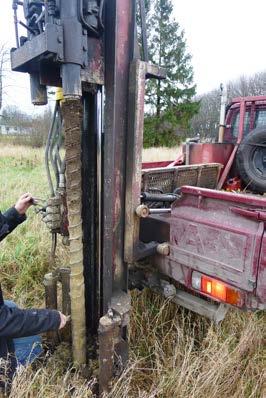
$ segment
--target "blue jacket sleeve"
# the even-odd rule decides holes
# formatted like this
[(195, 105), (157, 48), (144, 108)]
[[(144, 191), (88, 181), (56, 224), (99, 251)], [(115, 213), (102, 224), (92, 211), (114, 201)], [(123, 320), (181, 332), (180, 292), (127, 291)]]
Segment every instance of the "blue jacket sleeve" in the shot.
[(16, 308), (10, 308), (3, 304), (0, 308), (0, 337), (13, 338), (25, 337), (46, 332), (47, 331), (58, 330), (60, 325), (60, 316), (59, 312), (55, 310), (39, 309), (34, 309), (24, 310)]
[(0, 211), (0, 241), (3, 239), (10, 233), (20, 224), (26, 220), (26, 215), (20, 215), (15, 208), (16, 207), (12, 207), (3, 214)]

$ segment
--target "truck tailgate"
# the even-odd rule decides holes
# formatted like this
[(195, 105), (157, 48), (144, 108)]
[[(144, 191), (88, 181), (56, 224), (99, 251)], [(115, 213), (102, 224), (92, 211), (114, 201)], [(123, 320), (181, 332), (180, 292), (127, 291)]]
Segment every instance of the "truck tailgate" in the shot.
[(247, 291), (253, 291), (256, 281), (259, 259), (261, 243), (264, 231), (264, 222), (258, 220), (245, 217), (234, 212), (234, 208), (244, 207), (240, 202), (232, 202), (232, 196), (222, 192), (215, 192), (216, 198), (211, 198), (206, 191), (202, 196), (203, 190), (197, 192), (190, 189), (188, 189), (182, 200), (175, 205), (172, 212), (170, 241), (171, 245), (171, 256), (174, 261), (179, 261), (183, 264), (194, 269), (222, 279), (227, 282)]
[[(182, 187), (182, 198), (178, 200), (172, 206), (171, 215), (153, 217), (159, 229), (165, 222), (169, 226), (168, 233), (168, 239), (170, 243), (170, 255), (166, 257), (158, 256), (155, 260), (160, 271), (187, 286), (191, 289), (191, 277), (193, 270), (218, 279), (245, 292), (245, 306), (249, 308), (259, 308), (261, 303), (265, 301), (265, 282), (265, 251), (266, 237), (265, 233), (266, 209), (266, 198), (250, 195), (236, 194), (193, 187)], [(258, 298), (256, 291), (258, 286)]]

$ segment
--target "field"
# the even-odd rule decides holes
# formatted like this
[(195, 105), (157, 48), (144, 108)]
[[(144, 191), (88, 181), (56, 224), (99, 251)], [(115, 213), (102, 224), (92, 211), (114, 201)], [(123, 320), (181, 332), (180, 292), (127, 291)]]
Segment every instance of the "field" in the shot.
[[(265, 395), (265, 351), (263, 345), (265, 341), (265, 316), (261, 313), (250, 314), (231, 310), (224, 321), (218, 326), (177, 306), (147, 291), (140, 293), (132, 292), (133, 308), (129, 333), (130, 345), (130, 364), (120, 379), (115, 381), (112, 391), (108, 398), (261, 398)], [(43, 295), (42, 278), (49, 268), (49, 235), (38, 216), (31, 208), (27, 222), (21, 226), (1, 244), (0, 257), (0, 277), (6, 298), (12, 298), (22, 307), (43, 305)], [(38, 398), (93, 397), (90, 387), (94, 384), (93, 375), (88, 382), (80, 373), (71, 367), (69, 348), (64, 344), (56, 352), (34, 368), (21, 369), (14, 381), (11, 398)], [(19, 195), (24, 192), (32, 192), (35, 196), (46, 198), (48, 194), (46, 179), (43, 163), (43, 150), (1, 144), (0, 149), (0, 209), (3, 211), (13, 204)], [(177, 149), (171, 150), (170, 154), (161, 149), (154, 152), (147, 150), (144, 154), (144, 160), (162, 160), (175, 157)], [(68, 255), (60, 248), (60, 255), (57, 259), (57, 263), (64, 264)]]

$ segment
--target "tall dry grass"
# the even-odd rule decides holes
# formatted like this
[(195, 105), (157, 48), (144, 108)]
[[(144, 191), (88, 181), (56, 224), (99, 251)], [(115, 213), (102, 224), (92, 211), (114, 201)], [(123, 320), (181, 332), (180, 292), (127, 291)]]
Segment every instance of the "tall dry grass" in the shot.
[[(139, 294), (132, 292), (133, 307), (129, 331), (130, 347), (130, 361), (122, 376), (114, 382), (111, 392), (105, 398), (256, 398), (264, 398), (265, 372), (265, 349), (263, 345), (265, 338), (265, 318), (260, 314), (245, 314), (232, 310), (224, 321), (218, 326), (203, 318), (191, 313), (148, 291)], [(34, 369), (29, 368), (20, 371), (14, 381), (11, 397), (39, 398), (96, 397), (93, 393), (95, 380), (92, 376), (88, 381), (78, 372), (71, 368), (69, 350), (64, 346), (58, 348), (57, 352), (45, 364)]]
[[(114, 382), (112, 391), (107, 398), (252, 398), (262, 398), (265, 394), (265, 316), (261, 313), (250, 314), (232, 310), (220, 325), (216, 326), (209, 321), (174, 305), (149, 291), (140, 293), (132, 292), (132, 313), (129, 331), (130, 351), (130, 363), (122, 376)], [(42, 281), (44, 273), (49, 269), (49, 234), (38, 217), (31, 208), (28, 221), (20, 227), (0, 245), (0, 276), (6, 297), (12, 298), (21, 306), (43, 305), (43, 290)], [(55, 354), (36, 366), (20, 370), (14, 380), (11, 398), (61, 398), (74, 397), (85, 398), (93, 396), (94, 377), (86, 378), (79, 372), (72, 368), (69, 348), (63, 344), (56, 350)], [(19, 194), (25, 190), (42, 197), (47, 196), (47, 186), (43, 163), (43, 151), (9, 146), (0, 149), (0, 209), (4, 209), (14, 202)], [(169, 159), (169, 151), (166, 158), (161, 158), (163, 151), (156, 149), (159, 157), (145, 155), (147, 160), (162, 160)], [(64, 263), (63, 254), (61, 250), (57, 262)]]
[(144, 149), (143, 152), (143, 161), (146, 162), (164, 161), (171, 160), (169, 161), (174, 160), (180, 155), (182, 151), (182, 147), (181, 146), (177, 147), (169, 148), (164, 147), (152, 148)]
[(44, 359), (45, 364), (38, 363), (33, 366), (26, 367), (20, 367), (12, 384), (12, 388), (10, 398), (79, 398), (86, 398), (93, 397), (92, 389), (95, 389), (96, 381), (94, 378), (88, 379), (81, 375), (81, 373), (71, 365), (71, 360), (69, 348), (63, 345), (51, 356), (47, 356), (46, 360)]
[(253, 397), (262, 398), (265, 379), (265, 318), (260, 314), (247, 314), (232, 310), (223, 322), (218, 326), (203, 318), (177, 307), (171, 303), (145, 290), (140, 296), (133, 295), (133, 311), (130, 330), (131, 360), (129, 367), (115, 385), (109, 397), (118, 398), (212, 398), (230, 397), (235, 398)]

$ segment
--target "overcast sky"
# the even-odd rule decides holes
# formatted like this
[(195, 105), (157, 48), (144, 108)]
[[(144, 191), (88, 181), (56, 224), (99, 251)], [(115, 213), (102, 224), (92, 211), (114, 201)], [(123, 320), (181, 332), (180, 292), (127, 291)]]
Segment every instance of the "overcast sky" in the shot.
[[(247, 75), (266, 70), (266, 47), (265, 43), (266, 35), (265, 29), (266, 7), (266, 0), (255, 0), (251, 2), (247, 0), (173, 0), (175, 8), (175, 16), (181, 27), (185, 32), (189, 52), (193, 55), (192, 64), (194, 68), (194, 78), (199, 94), (218, 87), (220, 83), (235, 79), (241, 75)], [(28, 81), (27, 75), (13, 74), (8, 83), (10, 87), (4, 103), (19, 105), (28, 111), (34, 111), (30, 104)], [(9, 46), (15, 45), (12, 11), (12, 0), (0, 0), (0, 43), (5, 43)]]

